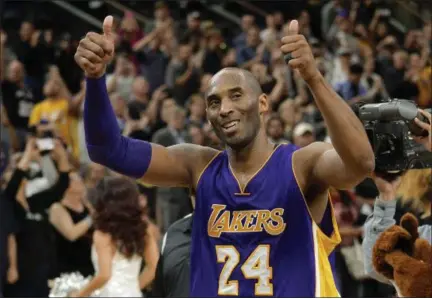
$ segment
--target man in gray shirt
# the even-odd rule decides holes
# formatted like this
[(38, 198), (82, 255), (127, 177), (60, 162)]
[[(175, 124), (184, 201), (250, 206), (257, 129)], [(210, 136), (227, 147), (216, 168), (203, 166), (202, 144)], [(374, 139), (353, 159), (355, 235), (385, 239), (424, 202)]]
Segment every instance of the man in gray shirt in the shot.
[[(400, 178), (390, 183), (381, 178), (377, 177), (374, 180), (380, 193), (379, 198), (376, 200), (373, 213), (366, 222), (364, 230), (365, 234), (363, 242), (364, 258), (366, 271), (368, 275), (377, 280), (386, 283), (390, 283), (386, 278), (378, 274), (373, 267), (372, 258), (373, 246), (381, 233), (396, 223), (394, 219), (396, 208), (396, 190), (400, 182)], [(420, 139), (416, 139), (417, 142), (421, 143), (430, 151), (432, 151), (431, 132), (431, 113), (424, 111), (420, 111), (423, 115), (429, 119), (429, 124), (416, 120), (416, 124), (429, 132), (428, 136)], [(425, 239), (432, 244), (432, 225), (423, 225), (418, 228), (419, 237)]]

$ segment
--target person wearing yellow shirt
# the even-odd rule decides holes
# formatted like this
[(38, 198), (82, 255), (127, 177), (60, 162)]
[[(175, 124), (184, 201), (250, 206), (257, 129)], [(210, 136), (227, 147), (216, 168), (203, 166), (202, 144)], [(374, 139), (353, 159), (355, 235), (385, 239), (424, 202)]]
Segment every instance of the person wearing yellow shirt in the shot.
[(43, 91), (46, 98), (35, 106), (30, 116), (29, 123), (29, 127), (38, 126), (43, 121), (52, 125), (54, 132), (53, 132), (55, 136), (61, 138), (72, 150), (74, 156), (77, 157), (78, 155), (79, 148), (77, 144), (77, 134), (76, 119), (69, 114), (69, 99), (64, 94), (62, 90), (62, 83), (60, 78), (51, 77), (44, 85)]

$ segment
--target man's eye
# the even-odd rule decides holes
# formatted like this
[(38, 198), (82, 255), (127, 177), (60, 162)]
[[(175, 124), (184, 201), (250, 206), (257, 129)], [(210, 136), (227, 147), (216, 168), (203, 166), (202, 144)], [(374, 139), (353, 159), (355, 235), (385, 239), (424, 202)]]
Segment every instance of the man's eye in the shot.
[(209, 104), (210, 107), (214, 107), (218, 105), (218, 101), (214, 100), (212, 100)]
[(240, 93), (234, 93), (233, 95), (234, 96), (232, 97), (236, 99), (241, 98), (242, 94)]

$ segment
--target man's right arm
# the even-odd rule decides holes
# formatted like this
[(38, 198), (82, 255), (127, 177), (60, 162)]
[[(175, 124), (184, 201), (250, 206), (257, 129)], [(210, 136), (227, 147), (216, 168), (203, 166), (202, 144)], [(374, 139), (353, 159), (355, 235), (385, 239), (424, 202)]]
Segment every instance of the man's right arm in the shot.
[(178, 145), (167, 148), (139, 140), (129, 138), (122, 136), (112, 107), (108, 96), (105, 77), (106, 65), (111, 62), (114, 56), (114, 45), (115, 37), (113, 33), (113, 16), (107, 16), (103, 23), (103, 34), (89, 33), (80, 42), (75, 57), (77, 63), (85, 73), (87, 78), (85, 102), (84, 107), (84, 126), (87, 150), (92, 161), (103, 165), (119, 173), (136, 178), (142, 178), (147, 183), (159, 186), (185, 186), (194, 187), (195, 177), (205, 166), (210, 159), (218, 152), (214, 150), (190, 144)]
[(84, 121), (86, 144), (91, 160), (122, 174), (137, 178), (142, 178), (145, 183), (160, 186), (192, 186), (196, 175), (218, 151), (212, 149), (190, 144), (182, 144), (169, 147), (165, 147), (155, 144), (122, 136), (106, 90), (105, 76), (95, 79), (87, 78), (86, 98), (84, 108)]

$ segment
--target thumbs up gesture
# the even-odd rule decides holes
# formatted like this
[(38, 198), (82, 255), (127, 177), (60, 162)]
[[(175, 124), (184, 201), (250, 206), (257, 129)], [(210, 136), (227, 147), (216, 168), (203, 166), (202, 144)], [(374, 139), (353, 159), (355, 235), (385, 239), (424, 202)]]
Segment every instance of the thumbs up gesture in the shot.
[(282, 43), (281, 50), (284, 55), (289, 57), (288, 65), (293, 69), (298, 71), (303, 79), (308, 83), (320, 77), (321, 75), (316, 65), (314, 57), (311, 48), (308, 43), (304, 35), (299, 34), (299, 25), (297, 20), (291, 21), (289, 26), (288, 35), (282, 38)]
[(113, 22), (113, 16), (107, 16), (103, 23), (103, 34), (99, 34), (94, 32), (89, 32), (80, 42), (74, 57), (76, 62), (85, 73), (86, 76), (92, 78), (98, 78), (104, 75), (106, 69), (106, 65), (113, 59), (114, 53), (114, 33), (112, 32)]

